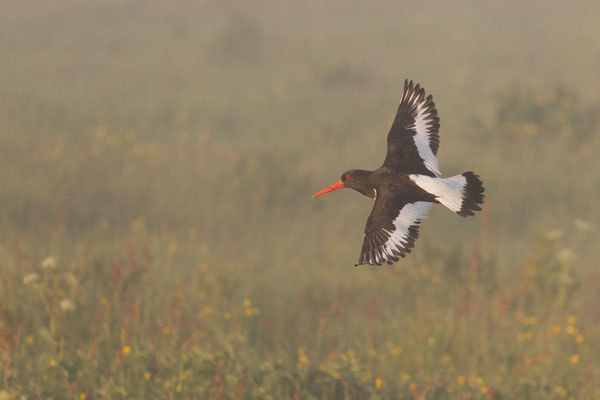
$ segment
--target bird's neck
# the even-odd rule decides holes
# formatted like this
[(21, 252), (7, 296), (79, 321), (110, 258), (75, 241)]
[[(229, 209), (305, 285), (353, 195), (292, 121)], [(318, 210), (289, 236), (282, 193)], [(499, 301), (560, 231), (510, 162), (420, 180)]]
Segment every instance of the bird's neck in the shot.
[(360, 180), (361, 184), (355, 190), (359, 191), (362, 194), (373, 199), (377, 198), (376, 197), (376, 190), (374, 182), (372, 182), (374, 174), (373, 171), (369, 171), (361, 170)]

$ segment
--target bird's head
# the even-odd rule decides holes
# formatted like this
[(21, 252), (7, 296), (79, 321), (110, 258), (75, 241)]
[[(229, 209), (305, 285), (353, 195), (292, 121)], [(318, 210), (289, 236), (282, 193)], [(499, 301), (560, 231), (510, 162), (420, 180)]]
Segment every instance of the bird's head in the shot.
[(369, 197), (373, 197), (373, 189), (368, 183), (368, 177), (371, 173), (370, 171), (358, 170), (351, 170), (344, 172), (341, 176), (340, 181), (329, 187), (319, 192), (312, 196), (313, 198), (320, 196), (337, 189), (342, 188), (351, 188), (356, 190), (364, 194)]

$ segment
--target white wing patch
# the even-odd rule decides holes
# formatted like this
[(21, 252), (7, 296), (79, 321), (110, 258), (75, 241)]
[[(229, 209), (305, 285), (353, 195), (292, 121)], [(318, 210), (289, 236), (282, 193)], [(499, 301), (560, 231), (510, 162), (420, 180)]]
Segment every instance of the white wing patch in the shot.
[(424, 107), (426, 101), (422, 101), (417, 107), (417, 114), (415, 118), (415, 124), (416, 134), (414, 137), (415, 144), (419, 153), (419, 155), (423, 160), (426, 167), (437, 176), (441, 175), (438, 165), (437, 157), (432, 152), (429, 142), (431, 133), (429, 124), (433, 122), (430, 114), (425, 112), (428, 110)]
[(412, 174), (409, 176), (411, 180), (424, 190), (435, 196), (438, 201), (454, 212), (459, 212), (462, 208), (464, 196), (464, 190), (467, 182), (466, 177), (462, 175), (458, 175), (445, 179), (432, 177), (424, 175)]
[(412, 246), (411, 244), (417, 238), (410, 228), (413, 227), (413, 231), (416, 233), (415, 227), (417, 230), (419, 225), (426, 217), (426, 215), (434, 203), (426, 202), (407, 203), (399, 212), (393, 223), (395, 227), (394, 231), (383, 229), (386, 233), (390, 235), (382, 249), (382, 253), (386, 256), (393, 258), (395, 253), (403, 253)]

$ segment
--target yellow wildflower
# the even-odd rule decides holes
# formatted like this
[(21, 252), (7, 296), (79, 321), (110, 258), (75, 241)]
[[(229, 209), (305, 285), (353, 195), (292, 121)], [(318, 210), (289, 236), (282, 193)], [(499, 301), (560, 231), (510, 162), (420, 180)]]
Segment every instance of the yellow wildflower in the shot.
[(584, 340), (584, 339), (583, 335), (579, 334), (575, 337), (575, 341), (578, 343), (582, 343)]
[(461, 386), (463, 386), (465, 384), (466, 380), (467, 379), (463, 376), (459, 376), (457, 380), (457, 383)]
[(417, 389), (417, 386), (414, 382), (409, 385), (409, 390), (414, 391)]
[(25, 342), (29, 345), (33, 344), (34, 340), (32, 336), (30, 335), (28, 335), (27, 337), (26, 335)]
[(232, 315), (228, 312), (226, 312), (223, 314), (223, 318), (226, 320), (230, 320), (231, 316)]
[(390, 354), (394, 356), (400, 355), (401, 354), (403, 350), (401, 346), (396, 346), (393, 342), (389, 341), (386, 344), (387, 347)]
[(306, 354), (304, 347), (300, 347), (297, 352), (298, 359), (297, 364), (298, 369), (302, 369), (303, 368), (308, 364), (309, 360)]
[(51, 365), (49, 366), (55, 367), (57, 364), (56, 360), (52, 359), (51, 359), (49, 363)]
[(376, 378), (375, 381), (375, 386), (377, 390), (380, 390), (382, 388), (383, 384), (383, 382), (381, 378)]
[(260, 314), (260, 310), (258, 308), (254, 307), (250, 308), (246, 308), (245, 310), (245, 314), (248, 316), (251, 316)]
[(561, 396), (565, 396), (567, 394), (567, 390), (561, 386), (556, 386), (554, 389), (555, 392)]
[(146, 380), (150, 380), (151, 376), (152, 375), (148, 372), (146, 372), (144, 373), (144, 377)]
[(486, 394), (488, 391), (487, 385), (486, 387), (485, 385), (481, 387), (481, 392), (482, 394)]
[(571, 315), (567, 319), (568, 324), (573, 325), (575, 325), (576, 321), (576, 317)]
[(428, 345), (431, 346), (435, 345), (436, 343), (436, 339), (433, 337), (429, 337), (427, 340)]
[(214, 308), (211, 306), (206, 306), (201, 310), (197, 313), (198, 318), (203, 318), (214, 313)]
[(444, 364), (447, 364), (451, 359), (451, 358), (450, 354), (446, 353), (444, 353), (441, 358), (441, 362)]
[(247, 308), (251, 306), (251, 302), (250, 299), (244, 299), (243, 302), (244, 307), (248, 307)]
[(579, 362), (580, 356), (579, 354), (573, 354), (570, 358), (570, 363), (573, 365), (577, 364)]
[(526, 341), (530, 340), (532, 336), (532, 332), (531, 331), (527, 331), (518, 334), (518, 341)]
[(79, 395), (79, 399), (81, 400), (85, 400), (86, 398), (86, 394), (84, 393), (80, 393)]
[(131, 347), (129, 346), (124, 346), (122, 350), (123, 354), (125, 355), (129, 355), (131, 352)]
[(570, 335), (576, 335), (578, 333), (578, 329), (575, 327), (570, 325), (566, 327), (566, 332)]

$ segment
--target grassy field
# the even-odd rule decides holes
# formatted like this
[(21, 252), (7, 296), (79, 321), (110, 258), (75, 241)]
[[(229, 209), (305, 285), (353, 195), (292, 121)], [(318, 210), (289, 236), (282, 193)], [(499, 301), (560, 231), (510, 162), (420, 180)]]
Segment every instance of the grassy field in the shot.
[[(97, 1), (7, 2), (0, 6), (0, 400), (45, 399), (585, 399), (600, 397), (600, 282), (598, 238), (600, 179), (595, 150), (600, 148), (600, 5), (591, 1), (570, 8), (557, 1), (520, 3), (434, 2), (423, 4), (332, 2)], [(309, 196), (338, 180), (341, 172), (352, 168), (377, 169), (385, 155), (385, 138), (406, 78), (417, 80), (434, 96), (441, 120), (440, 168), (446, 177), (471, 169), (480, 174), (486, 187), (486, 205), (475, 218), (463, 219), (438, 206), (431, 211), (412, 254), (393, 266), (354, 268), (372, 201), (345, 190), (314, 200)]]

